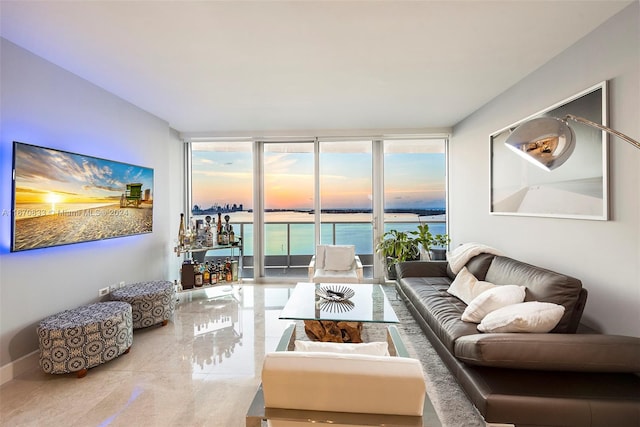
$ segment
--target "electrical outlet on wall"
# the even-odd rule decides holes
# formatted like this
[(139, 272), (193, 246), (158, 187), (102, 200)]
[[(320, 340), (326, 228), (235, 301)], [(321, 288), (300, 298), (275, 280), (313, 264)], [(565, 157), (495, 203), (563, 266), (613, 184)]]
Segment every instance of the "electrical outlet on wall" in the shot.
[(99, 297), (105, 296), (109, 294), (110, 290), (110, 288), (108, 287), (103, 288), (99, 289)]
[(121, 281), (119, 284), (120, 289), (121, 288), (125, 286), (125, 281)]

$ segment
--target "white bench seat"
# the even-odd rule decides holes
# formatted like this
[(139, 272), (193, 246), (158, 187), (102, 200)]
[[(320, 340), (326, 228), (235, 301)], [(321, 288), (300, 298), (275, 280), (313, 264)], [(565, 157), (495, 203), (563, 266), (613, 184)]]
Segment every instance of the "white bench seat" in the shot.
[(291, 325), (284, 334), (276, 351), (265, 354), (262, 372), (262, 383), (247, 413), (246, 427), (259, 427), (265, 419), (270, 427), (294, 427), (312, 424), (329, 424), (336, 427), (364, 425), (371, 426), (441, 426), (427, 393), (421, 362), (409, 357), (399, 338), (399, 333), (393, 325), (389, 327), (389, 353), (394, 356), (322, 351), (285, 351), (292, 347), (295, 325)]
[(399, 357), (317, 352), (297, 352), (272, 352), (265, 356), (262, 372), (262, 379), (265, 407), (272, 408), (381, 414), (422, 416), (426, 389), (421, 365), (419, 360)]

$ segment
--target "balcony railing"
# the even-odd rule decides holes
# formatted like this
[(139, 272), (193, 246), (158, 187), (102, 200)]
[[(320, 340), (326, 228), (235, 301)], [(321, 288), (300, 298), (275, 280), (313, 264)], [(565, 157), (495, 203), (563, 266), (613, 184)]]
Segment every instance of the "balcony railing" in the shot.
[[(265, 276), (270, 277), (276, 276), (283, 277), (306, 277), (308, 264), (315, 252), (314, 234), (314, 222), (265, 222)], [(356, 253), (363, 263), (365, 278), (371, 278), (373, 274), (374, 251), (373, 234), (373, 228), (371, 222), (334, 222), (321, 222), (321, 243), (326, 244), (353, 244), (356, 248)], [(236, 235), (242, 239), (242, 278), (253, 278), (254, 253), (253, 248), (253, 223), (247, 222), (232, 223)], [(446, 233), (446, 221), (437, 219), (427, 221), (398, 221), (385, 223), (385, 231), (392, 229), (404, 231), (412, 231), (417, 229), (417, 225), (421, 223), (428, 223), (433, 234)], [(216, 251), (207, 253), (206, 260), (216, 260), (233, 255), (224, 251)]]

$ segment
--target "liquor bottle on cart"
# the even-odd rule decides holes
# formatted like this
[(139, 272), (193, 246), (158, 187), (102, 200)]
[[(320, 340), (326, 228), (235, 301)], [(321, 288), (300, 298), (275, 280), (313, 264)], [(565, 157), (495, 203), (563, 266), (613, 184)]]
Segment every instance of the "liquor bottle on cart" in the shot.
[(218, 282), (222, 282), (225, 280), (224, 269), (224, 268), (220, 260), (218, 260), (217, 269)]
[(209, 226), (206, 230), (205, 235), (205, 246), (210, 247), (212, 247), (214, 242), (213, 239), (213, 233), (210, 227)]
[(209, 266), (208, 262), (205, 262), (203, 273), (203, 283), (204, 285), (208, 285), (211, 284), (209, 268)]
[(214, 285), (218, 283), (217, 276), (216, 267), (214, 262), (211, 262), (210, 266), (209, 264), (210, 276), (210, 281), (212, 285)]
[(180, 213), (180, 221), (178, 235), (178, 244), (180, 248), (183, 248), (185, 243), (185, 226), (184, 213)]
[(222, 230), (223, 230), (221, 214), (222, 213), (218, 212), (217, 229), (217, 242), (220, 246), (222, 243)]
[(194, 286), (197, 287), (202, 287), (203, 285), (203, 274), (201, 268), (201, 264), (196, 263), (195, 268), (194, 266), (195, 271), (194, 276)]
[(225, 263), (225, 279), (227, 282), (231, 282), (232, 280), (232, 271), (230, 259), (227, 256)]

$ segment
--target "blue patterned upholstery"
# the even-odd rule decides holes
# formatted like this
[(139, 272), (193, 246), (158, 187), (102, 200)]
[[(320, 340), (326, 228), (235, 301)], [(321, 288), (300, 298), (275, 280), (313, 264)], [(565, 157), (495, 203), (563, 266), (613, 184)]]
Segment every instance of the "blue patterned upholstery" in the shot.
[(37, 329), (40, 348), (40, 365), (46, 373), (58, 374), (83, 371), (111, 360), (126, 352), (131, 347), (133, 340), (132, 315), (131, 307), (128, 303), (120, 302), (100, 302), (61, 312), (48, 317), (41, 321)]
[(145, 328), (160, 323), (166, 324), (174, 312), (176, 300), (175, 290), (172, 282), (168, 281), (152, 281), (148, 282), (142, 282), (129, 285), (111, 292), (111, 300), (122, 301), (129, 303), (132, 307), (133, 329)]

